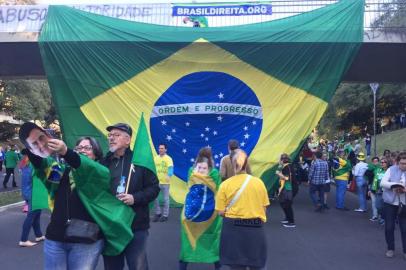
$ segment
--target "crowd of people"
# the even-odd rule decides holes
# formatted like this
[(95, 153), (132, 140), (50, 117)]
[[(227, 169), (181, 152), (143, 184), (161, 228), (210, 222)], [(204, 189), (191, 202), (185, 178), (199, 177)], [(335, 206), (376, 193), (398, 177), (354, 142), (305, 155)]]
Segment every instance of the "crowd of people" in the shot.
[[(320, 143), (316, 148), (309, 139), (309, 144), (305, 145), (298, 161), (293, 168), (294, 173), (289, 173), (296, 177), (296, 181), (306, 182), (309, 186), (310, 197), (316, 212), (320, 213), (331, 208), (327, 205), (327, 197), (330, 191), (330, 186), (333, 182), (336, 188), (335, 201), (335, 208), (340, 211), (349, 211), (350, 209), (345, 206), (346, 190), (356, 192), (359, 206), (353, 211), (363, 213), (368, 213), (368, 205), (367, 200), (371, 199), (371, 222), (377, 222), (385, 227), (385, 237), (387, 245), (386, 257), (394, 257), (394, 237), (395, 225), (399, 224), (401, 235), (401, 241), (403, 245), (403, 255), (406, 260), (406, 208), (405, 204), (406, 190), (406, 152), (385, 150), (382, 156), (370, 157), (370, 138), (367, 134), (365, 148), (367, 154), (366, 156), (359, 140), (347, 143), (335, 141)], [(281, 222), (293, 222), (292, 214), (286, 215), (287, 219)], [(280, 175), (281, 182), (280, 186), (286, 185), (284, 176)], [(279, 192), (282, 202), (286, 200), (284, 192)], [(282, 155), (281, 160), (285, 159)]]
[[(132, 164), (133, 152), (129, 149), (133, 130), (128, 124), (120, 123), (107, 127), (109, 150), (104, 156), (98, 141), (91, 137), (79, 138), (74, 148), (70, 150), (62, 140), (53, 138), (46, 130), (33, 123), (26, 123), (20, 129), (19, 138), (26, 148), (18, 153), (11, 147), (3, 156), (13, 171), (18, 166), (21, 173), (22, 194), (29, 207), (23, 226), (19, 246), (32, 247), (44, 240), (44, 269), (94, 269), (102, 254), (105, 269), (123, 269), (126, 263), (129, 269), (148, 269), (146, 248), (150, 219), (154, 222), (167, 222), (170, 216), (170, 184), (176, 166), (168, 153), (168, 145), (162, 143), (157, 146), (158, 153), (154, 158), (156, 173), (146, 167)], [(187, 185), (188, 190), (181, 215), (181, 248), (179, 254), (179, 270), (187, 270), (189, 263), (209, 263), (219, 270), (226, 266), (232, 269), (266, 269), (267, 245), (263, 226), (267, 220), (266, 209), (270, 204), (269, 195), (263, 181), (252, 175), (247, 154), (239, 148), (239, 142), (231, 139), (228, 144), (229, 154), (221, 159), (219, 171), (215, 167), (211, 148), (205, 147), (200, 150), (188, 174)], [(406, 260), (406, 200), (405, 196), (406, 152), (391, 152), (387, 149), (382, 157), (372, 157), (369, 162), (358, 140), (351, 143), (322, 142), (316, 147), (310, 143), (306, 144), (297, 161), (293, 163), (288, 153), (281, 154), (278, 168), (275, 173), (278, 178), (278, 189), (276, 194), (284, 214), (282, 226), (288, 228), (296, 228), (293, 201), (299, 189), (300, 181), (309, 185), (309, 196), (316, 212), (321, 213), (330, 209), (327, 202), (331, 184), (336, 185), (335, 208), (340, 211), (349, 211), (345, 203), (347, 189), (357, 192), (359, 205), (354, 211), (364, 213), (368, 211), (367, 197), (371, 199), (372, 216), (370, 220), (384, 225), (387, 245), (386, 257), (394, 257), (394, 231), (397, 223), (400, 227), (403, 246), (403, 253)], [(48, 207), (53, 211), (44, 236), (40, 227), (41, 208), (32, 208), (33, 181), (41, 182), (47, 196), (43, 197), (44, 208)], [(34, 231), (35, 241), (27, 240), (32, 227)], [(154, 206), (152, 212), (150, 218), (150, 205)], [(84, 232), (83, 226), (90, 228)], [(4, 186), (8, 183), (5, 176)]]

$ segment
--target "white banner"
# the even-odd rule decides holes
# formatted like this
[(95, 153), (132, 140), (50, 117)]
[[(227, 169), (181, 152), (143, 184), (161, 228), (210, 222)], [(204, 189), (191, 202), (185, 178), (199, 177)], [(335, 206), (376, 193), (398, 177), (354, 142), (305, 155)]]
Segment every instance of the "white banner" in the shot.
[[(249, 14), (242, 16), (230, 16), (226, 14), (217, 16), (212, 16), (192, 18), (196, 16), (182, 15), (173, 16), (173, 10), (177, 7), (169, 3), (159, 4), (151, 4), (114, 4), (92, 5), (70, 5), (70, 6), (84, 11), (111, 17), (140, 22), (160, 25), (189, 27), (196, 26), (196, 20), (203, 19), (204, 23), (197, 23), (202, 27), (213, 27), (237, 25), (267, 21), (293, 15), (286, 13), (272, 14), (267, 10), (268, 13), (255, 15)], [(5, 6), (0, 6), (0, 32), (10, 33), (33, 32), (40, 32), (42, 25), (46, 18), (48, 10), (48, 5), (9, 5)], [(271, 7), (278, 10), (278, 6), (276, 5)], [(222, 7), (218, 3), (216, 7)]]
[[(154, 24), (171, 25), (177, 24), (177, 20), (173, 20), (172, 15), (172, 8), (171, 4), (106, 4), (102, 5), (70, 5), (73, 7), (85, 11), (98, 14), (122, 19)], [(48, 5), (8, 5), (6, 6), (0, 6), (0, 32), (39, 32), (46, 18), (48, 9)]]

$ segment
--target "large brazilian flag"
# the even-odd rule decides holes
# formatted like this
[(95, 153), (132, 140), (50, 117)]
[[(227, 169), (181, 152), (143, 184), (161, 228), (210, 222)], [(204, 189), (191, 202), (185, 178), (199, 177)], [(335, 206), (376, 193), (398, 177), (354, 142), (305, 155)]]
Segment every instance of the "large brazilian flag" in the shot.
[(88, 135), (98, 137), (106, 147), (106, 127), (117, 122), (126, 122), (136, 127), (143, 111), (150, 130), (152, 146), (157, 149), (159, 143), (167, 143), (168, 153), (174, 160), (175, 175), (172, 179), (171, 198), (182, 204), (187, 189), (185, 182), (189, 168), (193, 163), (198, 150), (204, 146), (211, 146), (217, 167), (223, 156), (227, 154), (227, 140), (238, 139), (242, 147), (249, 155), (253, 174), (262, 178), (269, 190), (274, 186), (273, 171), (281, 153), (296, 154), (301, 144), (321, 118), (342, 77), (355, 57), (362, 42), (364, 0), (343, 0), (310, 12), (278, 20), (255, 24), (213, 28), (192, 28), (163, 26), (139, 23), (101, 16), (62, 6), (50, 6), (47, 19), (40, 35), (40, 48), (47, 76), (60, 119), (65, 139), (71, 146), (79, 136)]

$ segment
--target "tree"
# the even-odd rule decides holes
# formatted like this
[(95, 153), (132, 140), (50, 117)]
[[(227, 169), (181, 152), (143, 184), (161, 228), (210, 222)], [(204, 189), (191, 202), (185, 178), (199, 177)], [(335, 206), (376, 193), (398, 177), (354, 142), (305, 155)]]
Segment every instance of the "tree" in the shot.
[(380, 16), (371, 24), (371, 28), (385, 28), (385, 31), (390, 32), (405, 32), (404, 28), (406, 27), (406, 0), (394, 0), (389, 3), (381, 3), (377, 5), (378, 9), (380, 12)]
[[(24, 121), (40, 121), (46, 128), (51, 124), (56, 122), (56, 112), (52, 103), (50, 90), (46, 80), (11, 80), (9, 81), (0, 81), (0, 110), (4, 113), (12, 116), (16, 119)], [(8, 125), (4, 124), (2, 127), (6, 129), (7, 132), (3, 132), (0, 135), (1, 139), (7, 139), (13, 136), (13, 125), (9, 124)]]
[[(325, 114), (321, 120), (319, 126), (319, 132), (331, 138), (343, 132), (347, 133), (351, 132), (358, 136), (365, 128), (371, 132), (373, 129), (373, 94), (368, 84), (342, 83), (337, 90), (328, 107)], [(406, 84), (382, 84), (377, 93), (377, 118), (395, 115), (404, 111), (406, 104), (406, 97), (405, 93), (406, 89)]]

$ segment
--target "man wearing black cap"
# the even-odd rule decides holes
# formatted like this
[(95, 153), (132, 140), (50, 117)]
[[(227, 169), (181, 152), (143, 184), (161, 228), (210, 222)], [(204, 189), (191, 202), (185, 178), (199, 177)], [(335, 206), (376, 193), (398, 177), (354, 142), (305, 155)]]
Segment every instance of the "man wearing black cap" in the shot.
[[(156, 176), (152, 171), (140, 166), (134, 165), (130, 176), (129, 176), (133, 154), (129, 147), (131, 142), (132, 130), (128, 124), (122, 123), (118, 123), (106, 128), (108, 132), (109, 151), (102, 163), (109, 168), (111, 175), (111, 192), (127, 205), (131, 206), (136, 214), (136, 216), (132, 224), (132, 228), (134, 237), (125, 250), (119, 256), (104, 256), (104, 264), (106, 270), (113, 269), (124, 269), (124, 260), (126, 260), (129, 269), (143, 270), (148, 268), (146, 252), (146, 244), (149, 226), (149, 203), (153, 201), (159, 195), (159, 182)], [(123, 193), (120, 189), (124, 182), (127, 183), (129, 177), (131, 178), (127, 194)]]

